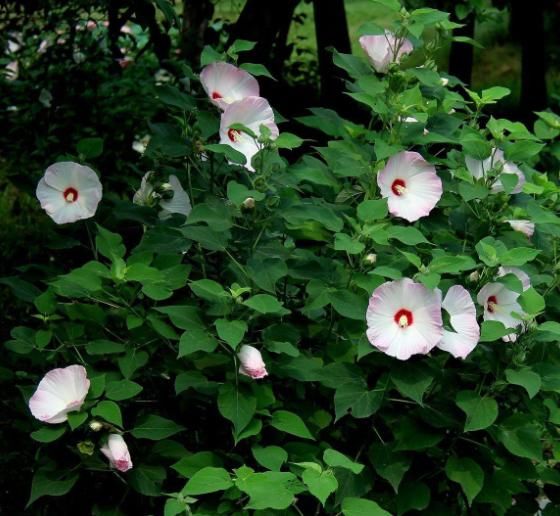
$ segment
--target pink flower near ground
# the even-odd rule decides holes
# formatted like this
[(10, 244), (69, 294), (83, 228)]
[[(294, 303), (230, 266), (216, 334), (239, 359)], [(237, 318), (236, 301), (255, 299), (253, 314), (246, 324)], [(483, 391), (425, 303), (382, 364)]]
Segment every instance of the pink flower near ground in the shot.
[(268, 375), (266, 368), (266, 365), (259, 350), (249, 345), (243, 345), (237, 355), (240, 361), (239, 373), (254, 379), (261, 379)]
[(444, 330), (442, 340), (438, 343), (437, 347), (452, 354), (454, 357), (463, 359), (475, 349), (480, 337), (480, 328), (477, 322), (476, 309), (469, 293), (464, 287), (457, 285), (450, 287), (441, 306), (450, 315), (450, 324), (454, 331)]
[(125, 472), (132, 469), (133, 465), (127, 445), (123, 437), (119, 434), (110, 434), (106, 443), (100, 450), (110, 462), (111, 466), (121, 472)]
[(260, 93), (258, 81), (251, 74), (231, 64), (223, 62), (216, 62), (207, 66), (201, 71), (200, 78), (203, 88), (212, 102), (217, 106), (223, 110), (230, 104), (236, 101), (242, 100), (248, 97), (259, 97)]
[(59, 368), (49, 371), (40, 382), (35, 392), (29, 401), (29, 407), (33, 416), (41, 421), (51, 424), (61, 423), (67, 420), (67, 413), (74, 411), (79, 411), (89, 390), (90, 384), (85, 368), (80, 365), (72, 365), (65, 368)]
[(267, 100), (263, 98), (251, 96), (234, 102), (227, 106), (221, 117), (220, 130), (220, 144), (227, 144), (244, 155), (246, 159), (245, 167), (250, 171), (254, 172), (254, 168), (251, 163), (253, 156), (259, 151), (261, 147), (254, 137), (242, 131), (230, 127), (235, 124), (242, 124), (252, 131), (257, 137), (261, 135), (261, 126), (265, 126), (269, 129), (271, 139), (276, 139), (279, 135), (279, 131), (274, 119), (274, 113)]
[(439, 290), (430, 290), (420, 283), (416, 283), (407, 277), (400, 280), (387, 282), (376, 288), (371, 296), (366, 314), (367, 330), (367, 337), (370, 343), (381, 351), (400, 360), (406, 360), (416, 354), (426, 354), (440, 342), (443, 336), (441, 293)]
[(413, 51), (413, 44), (407, 39), (397, 40), (394, 34), (389, 31), (385, 31), (385, 34), (379, 35), (365, 35), (359, 38), (359, 42), (372, 64), (375, 70), (380, 73), (387, 73), (391, 63), (399, 63), (402, 57)]
[(428, 215), (440, 199), (443, 191), (441, 179), (437, 175), (434, 165), (429, 164), (418, 152), (403, 151), (391, 157), (388, 161), (384, 169), (380, 171), (377, 177), (377, 181), (382, 197), (387, 198), (389, 210), (391, 214), (405, 219), (410, 222), (414, 222), (420, 218)]
[(58, 224), (70, 223), (78, 220), (90, 218), (94, 216), (102, 196), (102, 186), (97, 175), (91, 168), (72, 162), (58, 162), (48, 167), (37, 186), (36, 195), (42, 207), (53, 220)]

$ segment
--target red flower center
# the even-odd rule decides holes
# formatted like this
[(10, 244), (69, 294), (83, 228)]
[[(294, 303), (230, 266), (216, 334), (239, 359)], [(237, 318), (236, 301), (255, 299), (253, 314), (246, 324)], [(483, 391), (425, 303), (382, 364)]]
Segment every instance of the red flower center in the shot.
[(222, 98), (222, 95), (216, 91), (214, 91), (211, 96), (213, 100), (214, 99), (218, 99)]
[(487, 300), (487, 308), (488, 312), (493, 313), (494, 313), (495, 309), (495, 307), (498, 303), (497, 299), (495, 295), (491, 295), (493, 296), (489, 296)]
[(229, 138), (231, 142), (235, 142), (237, 141), (240, 134), (240, 131), (239, 131), (235, 129), (229, 129), (227, 133)]
[(78, 192), (75, 188), (71, 187), (69, 187), (64, 190), (63, 195), (63, 196), (66, 201), (66, 202), (71, 203), (76, 202), (78, 198)]
[(405, 328), (413, 324), (413, 313), (409, 310), (402, 308), (395, 313), (394, 318), (395, 322), (402, 328)]
[(398, 196), (401, 196), (406, 190), (406, 184), (404, 180), (400, 179), (395, 179), (391, 185), (391, 189), (394, 194)]

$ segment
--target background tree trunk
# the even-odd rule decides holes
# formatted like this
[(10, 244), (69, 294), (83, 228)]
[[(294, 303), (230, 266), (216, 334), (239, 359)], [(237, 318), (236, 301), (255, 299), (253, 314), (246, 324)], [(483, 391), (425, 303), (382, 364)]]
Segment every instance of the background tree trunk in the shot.
[[(470, 86), (472, 78), (473, 59), (474, 51), (472, 45), (459, 42), (453, 42), (451, 46), (449, 58), (449, 74), (458, 78), (466, 84)], [(470, 13), (465, 20), (459, 21), (465, 25), (454, 31), (454, 35), (459, 36), (464, 36), (474, 38), (475, 24), (475, 17), (474, 13)]]
[(520, 34), (522, 49), (521, 93), (520, 106), (521, 117), (526, 121), (532, 119), (532, 111), (546, 109), (547, 103), (546, 68), (544, 18), (546, 0), (534, 0), (530, 2), (523, 0), (512, 0), (512, 17), (523, 21), (523, 29)]
[(345, 74), (333, 64), (333, 57), (330, 49), (334, 48), (343, 53), (350, 53), (351, 49), (344, 0), (313, 0), (315, 26), (318, 54), (321, 95), (322, 102), (329, 105), (339, 102), (345, 103), (346, 97), (343, 97), (343, 78)]
[(210, 21), (214, 13), (214, 4), (209, 0), (184, 0), (183, 4), (181, 46), (182, 55), (187, 56), (189, 62), (198, 63), (201, 52), (205, 44), (205, 35)]

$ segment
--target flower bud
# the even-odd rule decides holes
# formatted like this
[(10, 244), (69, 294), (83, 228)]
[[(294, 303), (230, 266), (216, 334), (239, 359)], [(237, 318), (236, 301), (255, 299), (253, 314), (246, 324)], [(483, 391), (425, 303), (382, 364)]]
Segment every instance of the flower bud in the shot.
[(473, 283), (477, 282), (479, 280), (480, 276), (479, 271), (474, 270), (470, 275), (469, 274), (468, 280)]
[(242, 204), (242, 207), (246, 209), (254, 209), (255, 207), (255, 200), (253, 197), (249, 197), (245, 199)]
[(88, 441), (82, 441), (77, 444), (78, 451), (82, 454), (85, 455), (92, 456), (94, 452), (95, 447), (94, 443), (90, 440), (86, 440)]
[(377, 255), (374, 253), (369, 253), (364, 257), (364, 261), (366, 264), (373, 265), (376, 263), (377, 259)]
[(111, 466), (121, 472), (125, 472), (132, 468), (133, 466), (127, 445), (123, 438), (120, 434), (110, 434), (106, 443), (100, 450), (110, 462)]
[(239, 373), (254, 379), (261, 379), (268, 375), (264, 361), (259, 350), (249, 345), (243, 345), (237, 355), (240, 361)]
[(92, 431), (97, 432), (103, 429), (104, 426), (103, 423), (97, 420), (94, 420), (90, 422), (89, 427)]

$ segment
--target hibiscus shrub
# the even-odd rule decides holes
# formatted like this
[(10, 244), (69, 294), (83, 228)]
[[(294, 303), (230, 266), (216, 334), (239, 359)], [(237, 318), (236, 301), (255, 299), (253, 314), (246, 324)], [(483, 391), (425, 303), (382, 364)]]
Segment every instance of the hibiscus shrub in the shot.
[[(151, 122), (152, 134), (142, 162), (146, 174), (132, 202), (102, 188), (92, 167), (66, 160), (49, 166), (36, 191), (45, 213), (58, 224), (75, 222), (91, 255), (70, 271), (57, 256), (33, 273), (38, 283), (24, 290), (32, 301), (31, 318), (12, 330), (10, 369), (2, 368), (2, 382), (17, 384), (23, 396), (12, 407), (18, 431), (30, 433), (35, 462), (28, 510), (51, 514), (342, 514), (346, 516), (406, 513), (415, 509), (430, 514), (533, 514), (555, 497), (560, 389), (559, 257), (558, 170), (546, 170), (538, 155), (559, 133), (559, 117), (543, 112), (534, 133), (522, 124), (486, 115), (488, 108), (510, 92), (499, 86), (477, 93), (438, 71), (432, 58), (437, 46), (455, 27), (446, 14), (429, 8), (409, 12), (386, 0), (387, 14), (382, 24), (366, 23), (360, 42), (367, 58), (333, 52), (334, 62), (348, 74), (347, 94), (367, 109), (371, 121), (366, 126), (344, 119), (332, 110), (316, 108), (298, 121), (324, 134), (324, 146), (278, 129), (282, 119), (260, 95), (256, 76), (267, 73), (259, 64), (238, 65), (238, 55), (252, 45), (240, 40), (224, 54), (205, 48), (200, 76), (158, 89), (170, 116)], [(101, 183), (110, 171), (98, 170)]]

